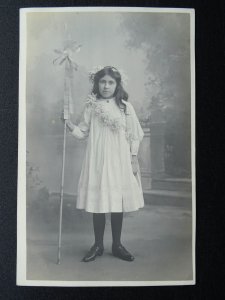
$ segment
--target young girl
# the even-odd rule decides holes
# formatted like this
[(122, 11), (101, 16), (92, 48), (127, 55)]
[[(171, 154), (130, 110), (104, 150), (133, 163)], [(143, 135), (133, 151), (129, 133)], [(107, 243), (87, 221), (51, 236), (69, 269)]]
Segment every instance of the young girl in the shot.
[(93, 74), (93, 89), (92, 93), (88, 98), (84, 108), (83, 119), (78, 126), (74, 125), (70, 120), (67, 120), (67, 125), (71, 132), (76, 138), (81, 139), (88, 137), (87, 146), (80, 177), (78, 187), (77, 208), (93, 213), (93, 223), (95, 242), (83, 259), (84, 262), (88, 262), (103, 254), (104, 249), (103, 242), (103, 238), (105, 226), (105, 213), (111, 213), (112, 245), (112, 254), (117, 257), (123, 260), (130, 261), (134, 261), (134, 256), (127, 251), (121, 243), (121, 233), (123, 218), (123, 212), (128, 212), (135, 211), (144, 206), (144, 202), (137, 156), (140, 143), (144, 134), (134, 110), (133, 106), (128, 102), (128, 95), (122, 86), (120, 73), (116, 68), (108, 66)]

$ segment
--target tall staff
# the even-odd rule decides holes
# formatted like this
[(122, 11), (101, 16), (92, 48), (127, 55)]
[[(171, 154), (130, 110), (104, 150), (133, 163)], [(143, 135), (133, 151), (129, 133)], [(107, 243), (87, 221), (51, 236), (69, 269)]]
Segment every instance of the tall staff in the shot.
[(76, 41), (67, 40), (63, 50), (53, 50), (59, 55), (53, 62), (53, 64), (61, 65), (65, 64), (64, 90), (63, 105), (64, 132), (63, 141), (63, 147), (62, 168), (61, 177), (60, 200), (59, 223), (58, 243), (58, 247), (57, 264), (60, 264), (61, 254), (61, 248), (62, 226), (62, 216), (63, 206), (64, 184), (65, 158), (66, 142), (66, 133), (67, 121), (71, 113), (73, 113), (72, 96), (72, 82), (74, 70), (77, 71), (78, 65), (74, 62), (72, 58), (72, 53), (80, 51), (81, 45), (78, 45)]

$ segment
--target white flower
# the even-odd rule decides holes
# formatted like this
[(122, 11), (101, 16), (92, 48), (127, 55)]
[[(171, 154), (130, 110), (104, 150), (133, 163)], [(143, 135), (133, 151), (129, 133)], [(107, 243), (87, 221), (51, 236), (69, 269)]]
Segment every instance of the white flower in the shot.
[(96, 99), (96, 95), (92, 93), (93, 94), (89, 94), (87, 98), (87, 101), (85, 102), (92, 104), (94, 104), (97, 100)]
[[(96, 66), (90, 71), (88, 73), (89, 80), (93, 83), (94, 83), (94, 78), (96, 73), (103, 69), (104, 69), (104, 67), (99, 65), (97, 66)], [(128, 79), (128, 77), (126, 73), (123, 69), (115, 68), (120, 74), (121, 76), (121, 81), (122, 85), (127, 85)], [(112, 68), (114, 68), (113, 66)]]
[(99, 65), (97, 66), (95, 66), (92, 70), (88, 72), (89, 80), (93, 83), (94, 82), (94, 78), (96, 73), (104, 68), (105, 67), (103, 67)]

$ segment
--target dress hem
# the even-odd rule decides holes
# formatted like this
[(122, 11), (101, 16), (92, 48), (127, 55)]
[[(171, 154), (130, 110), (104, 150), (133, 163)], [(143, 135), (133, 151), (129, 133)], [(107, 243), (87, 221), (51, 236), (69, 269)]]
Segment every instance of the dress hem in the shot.
[(114, 210), (108, 211), (110, 210), (104, 211), (89, 210), (85, 208), (80, 208), (76, 207), (76, 209), (81, 210), (83, 210), (90, 213), (113, 213), (124, 212), (124, 213), (137, 211), (142, 208), (145, 207), (144, 206), (144, 205), (137, 208), (129, 210)]

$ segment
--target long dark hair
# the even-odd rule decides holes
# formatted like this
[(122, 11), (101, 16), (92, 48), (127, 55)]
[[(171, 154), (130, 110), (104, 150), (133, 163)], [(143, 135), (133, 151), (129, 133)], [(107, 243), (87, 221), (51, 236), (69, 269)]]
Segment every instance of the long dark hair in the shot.
[(128, 94), (124, 89), (121, 83), (121, 75), (117, 69), (113, 67), (109, 66), (106, 66), (95, 74), (94, 79), (94, 83), (92, 92), (97, 95), (97, 98), (101, 98), (101, 96), (99, 92), (99, 83), (100, 79), (106, 75), (108, 75), (112, 77), (116, 82), (117, 85), (113, 96), (115, 98), (116, 103), (120, 109), (121, 107), (125, 112), (126, 110), (126, 105), (121, 100), (128, 101)]

